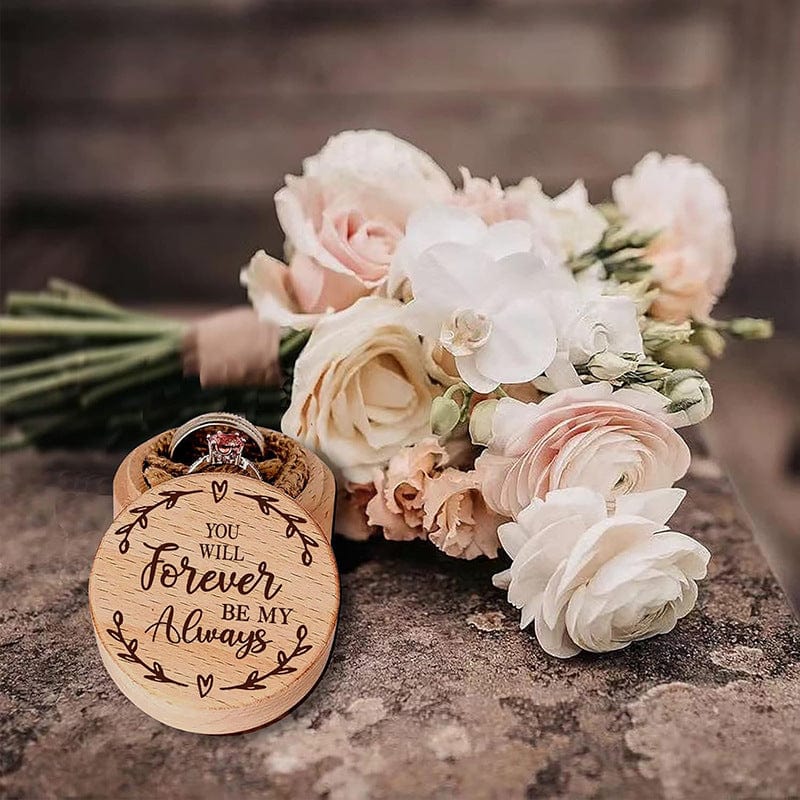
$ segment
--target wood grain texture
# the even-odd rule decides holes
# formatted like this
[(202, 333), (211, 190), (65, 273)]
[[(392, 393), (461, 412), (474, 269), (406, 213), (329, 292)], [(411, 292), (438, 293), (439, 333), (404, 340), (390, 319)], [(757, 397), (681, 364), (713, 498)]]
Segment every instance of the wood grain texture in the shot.
[(229, 733), (252, 729), (279, 718), (309, 694), (325, 667), (333, 642), (339, 607), (339, 576), (330, 543), (305, 509), (282, 492), (259, 481), (238, 475), (208, 473), (182, 476), (149, 490), (118, 514), (100, 542), (88, 581), (92, 622), (104, 665), (122, 692), (143, 711), (173, 727), (200, 733)]
[[(313, 452), (306, 450), (306, 455), (309, 462), (309, 479), (305, 487), (296, 500), (314, 520), (328, 540), (331, 540), (336, 489), (335, 480), (331, 471)], [(113, 509), (115, 517), (148, 489), (143, 473), (143, 460), (146, 453), (151, 450), (158, 434), (135, 448), (122, 462), (115, 473), (113, 483)]]

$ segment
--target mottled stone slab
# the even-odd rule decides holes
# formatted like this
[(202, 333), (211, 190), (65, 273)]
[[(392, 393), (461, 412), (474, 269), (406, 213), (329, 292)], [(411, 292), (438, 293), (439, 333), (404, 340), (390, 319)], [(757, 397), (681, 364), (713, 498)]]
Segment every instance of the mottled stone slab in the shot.
[(543, 654), (530, 634), (517, 630), (517, 615), (489, 583), (493, 564), (451, 561), (424, 544), (338, 543), (343, 603), (339, 632), (330, 666), (308, 701), (275, 725), (249, 734), (216, 738), (182, 733), (151, 720), (124, 699), (104, 672), (92, 636), (86, 597), (88, 571), (99, 537), (109, 522), (111, 476), (118, 460), (113, 456), (22, 453), (2, 459), (3, 530), (0, 551), (0, 787), (7, 798), (193, 798), (493, 798), (783, 798), (800, 794), (800, 632), (719, 471), (702, 457), (685, 485), (691, 490), (674, 526), (698, 537), (713, 551), (709, 580), (702, 585), (698, 608), (670, 635), (639, 644), (617, 654), (560, 661)]

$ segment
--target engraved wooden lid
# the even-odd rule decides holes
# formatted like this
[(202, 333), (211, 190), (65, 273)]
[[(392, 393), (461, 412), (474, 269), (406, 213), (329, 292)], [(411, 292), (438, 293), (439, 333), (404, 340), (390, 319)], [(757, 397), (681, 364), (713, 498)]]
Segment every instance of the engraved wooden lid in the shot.
[(248, 730), (274, 721), (300, 702), (312, 689), (325, 668), (333, 642), (339, 606), (339, 579), (333, 552), (325, 534), (300, 505), (278, 489), (246, 476), (203, 473), (175, 478), (147, 491), (120, 512), (101, 540), (90, 574), (89, 597), (93, 626), (105, 667), (121, 691), (138, 707), (161, 722), (188, 731), (219, 734)]

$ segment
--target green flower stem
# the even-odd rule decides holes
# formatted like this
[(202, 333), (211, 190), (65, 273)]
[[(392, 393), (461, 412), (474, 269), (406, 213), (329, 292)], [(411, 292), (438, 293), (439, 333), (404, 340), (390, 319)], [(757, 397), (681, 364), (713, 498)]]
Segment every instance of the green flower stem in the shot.
[(50, 278), (47, 283), (48, 292), (64, 297), (80, 300), (97, 305), (108, 306), (115, 308), (122, 308), (109, 299), (99, 294), (71, 282), (58, 278)]
[(36, 356), (49, 355), (63, 347), (63, 343), (56, 341), (41, 339), (24, 339), (20, 341), (4, 341), (0, 342), (0, 357), (3, 361), (24, 359)]
[(13, 385), (9, 390), (0, 393), (0, 410), (27, 398), (65, 388), (82, 386), (87, 383), (96, 383), (170, 356), (174, 356), (178, 351), (179, 343), (178, 339), (164, 339), (156, 344), (139, 348), (137, 353), (125, 359), (119, 359), (109, 364), (93, 364), (83, 368)]
[(185, 329), (184, 323), (158, 319), (148, 320), (139, 319), (122, 321), (90, 319), (75, 319), (52, 317), (42, 317), (30, 318), (24, 317), (2, 316), (0, 320), (0, 336), (17, 337), (64, 337), (121, 339), (148, 338), (168, 334), (181, 335)]
[(82, 394), (80, 398), (80, 403), (83, 408), (88, 408), (113, 395), (138, 387), (149, 384), (154, 384), (168, 376), (181, 373), (182, 367), (180, 359), (176, 357), (163, 363), (155, 364), (143, 369), (138, 369), (132, 373), (99, 386)]
[(4, 383), (38, 375), (56, 372), (62, 370), (81, 368), (91, 364), (112, 361), (118, 358), (133, 354), (140, 350), (142, 345), (134, 343), (126, 345), (85, 349), (21, 364), (0, 368), (0, 383)]
[(46, 315), (52, 312), (58, 315), (81, 317), (100, 317), (126, 319), (138, 316), (122, 308), (72, 295), (62, 295), (47, 293), (19, 292), (10, 292), (6, 298), (6, 308), (10, 314), (31, 314)]
[(292, 331), (282, 338), (279, 349), (279, 357), (281, 362), (292, 361), (294, 356), (298, 355), (308, 340), (311, 334), (311, 330), (301, 330), (297, 331)]

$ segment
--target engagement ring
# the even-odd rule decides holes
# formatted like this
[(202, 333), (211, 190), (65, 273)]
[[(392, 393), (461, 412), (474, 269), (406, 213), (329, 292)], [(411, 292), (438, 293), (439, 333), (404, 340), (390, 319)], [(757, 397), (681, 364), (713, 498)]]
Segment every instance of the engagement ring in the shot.
[(199, 445), (202, 440), (198, 435), (210, 430), (213, 432), (237, 432), (244, 437), (245, 445), (249, 442), (256, 446), (259, 456), (265, 455), (266, 444), (264, 437), (258, 428), (246, 419), (235, 414), (222, 412), (210, 412), (193, 418), (176, 429), (170, 444), (169, 455), (172, 460), (180, 460), (180, 451), (192, 444)]
[(204, 467), (234, 466), (258, 479), (262, 481), (262, 476), (255, 465), (249, 460), (243, 456), (243, 451), (248, 439), (237, 431), (231, 432), (215, 431), (217, 432), (207, 434), (208, 453), (195, 461), (189, 466), (188, 473), (198, 472)]

